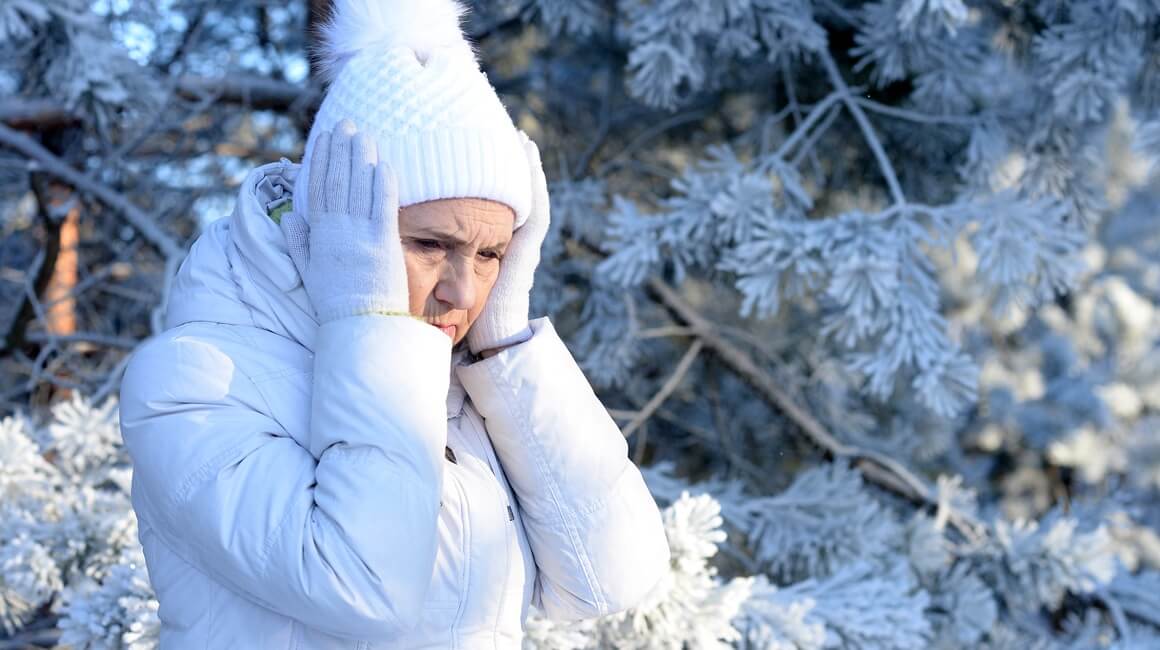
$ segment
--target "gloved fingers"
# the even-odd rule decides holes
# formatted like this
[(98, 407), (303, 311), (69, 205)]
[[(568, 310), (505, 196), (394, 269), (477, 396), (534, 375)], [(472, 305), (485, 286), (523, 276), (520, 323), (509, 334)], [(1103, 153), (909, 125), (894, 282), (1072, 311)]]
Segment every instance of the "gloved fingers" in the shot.
[(360, 132), (355, 134), (352, 140), (349, 210), (351, 215), (358, 219), (369, 219), (374, 216), (373, 201), (373, 185), (376, 165), (378, 161), (377, 146), (374, 138), (368, 132)]
[(524, 152), (528, 155), (528, 166), (531, 172), (531, 208), (528, 221), (523, 224), (521, 231), (527, 230), (523, 237), (535, 241), (537, 246), (542, 244), (551, 219), (551, 201), (548, 195), (548, 177), (544, 173), (544, 166), (539, 156), (539, 148), (533, 140), (529, 139), (523, 145)]
[(285, 239), (289, 256), (297, 269), (300, 276), (305, 277), (309, 261), (309, 226), (301, 214), (295, 211), (289, 211), (282, 216), (279, 224)]
[[(533, 181), (538, 177), (543, 177), (542, 161), (538, 147), (536, 143), (521, 132), (523, 136), (523, 146)], [(535, 189), (533, 184), (533, 190)]]
[(392, 299), (399, 300), (399, 310), (409, 310), (409, 289), (404, 254), (399, 231), (399, 195), (397, 177), (391, 165), (383, 159), (374, 168), (374, 186), (372, 206), (372, 223), (381, 224), (382, 244), (386, 258), (387, 277), (384, 279), (390, 288), (388, 292)]
[(329, 153), (329, 163), (326, 174), (324, 207), (326, 212), (346, 214), (350, 210), (349, 201), (351, 166), (351, 153), (352, 141), (356, 131), (354, 123), (347, 119), (343, 119), (336, 127), (331, 137)]
[(330, 131), (321, 131), (316, 137), (312, 144), (308, 188), (308, 206), (306, 206), (309, 215), (317, 215), (325, 212), (325, 184), (329, 162), (329, 154), (331, 135)]
[(378, 162), (375, 168), (372, 198), (372, 220), (380, 220), (384, 222), (387, 235), (395, 240), (399, 238), (398, 214), (399, 208), (399, 196), (397, 176), (389, 163), (385, 160)]

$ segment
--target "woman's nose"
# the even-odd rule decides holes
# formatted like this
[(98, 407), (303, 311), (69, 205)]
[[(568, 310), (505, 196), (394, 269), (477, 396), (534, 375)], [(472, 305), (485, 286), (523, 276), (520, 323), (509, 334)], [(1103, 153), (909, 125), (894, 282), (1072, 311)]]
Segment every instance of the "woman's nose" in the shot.
[(445, 265), (435, 289), (435, 295), (436, 299), (454, 309), (469, 310), (475, 304), (475, 290), (473, 280), (473, 271), (470, 267), (470, 262), (450, 261)]

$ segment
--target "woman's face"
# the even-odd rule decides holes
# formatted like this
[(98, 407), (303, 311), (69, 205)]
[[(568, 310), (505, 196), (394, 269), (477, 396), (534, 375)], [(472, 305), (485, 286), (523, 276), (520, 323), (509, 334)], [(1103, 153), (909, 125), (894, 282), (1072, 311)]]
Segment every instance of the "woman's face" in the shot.
[(455, 344), (461, 341), (482, 310), (498, 277), (500, 260), (513, 235), (514, 213), (507, 205), (491, 200), (471, 198), (433, 200), (404, 207), (399, 210), (399, 229), (408, 277), (411, 313), (443, 328)]

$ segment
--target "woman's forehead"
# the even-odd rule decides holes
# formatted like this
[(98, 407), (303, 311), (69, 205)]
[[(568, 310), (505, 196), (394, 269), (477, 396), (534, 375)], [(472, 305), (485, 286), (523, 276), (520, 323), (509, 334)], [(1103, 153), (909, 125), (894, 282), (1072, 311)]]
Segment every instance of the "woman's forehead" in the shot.
[[(400, 208), (399, 216), (400, 232), (408, 235), (425, 234), (462, 243), (473, 242), (485, 244), (502, 243), (510, 239), (514, 224), (514, 213), (509, 206), (492, 200), (472, 198), (436, 199)], [(476, 240), (489, 240), (480, 243)]]

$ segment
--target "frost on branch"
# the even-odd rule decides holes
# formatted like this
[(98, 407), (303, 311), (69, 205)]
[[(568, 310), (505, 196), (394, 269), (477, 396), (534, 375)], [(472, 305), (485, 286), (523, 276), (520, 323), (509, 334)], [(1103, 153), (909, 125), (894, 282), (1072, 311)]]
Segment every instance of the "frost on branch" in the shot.
[(755, 558), (770, 568), (774, 575), (793, 580), (814, 576), (828, 576), (838, 568), (860, 557), (871, 557), (881, 554), (901, 533), (901, 527), (893, 515), (864, 490), (860, 474), (848, 468), (833, 463), (803, 471), (786, 490), (778, 495), (750, 498), (727, 510), (732, 521), (743, 526), (747, 540), (753, 546)]
[(657, 650), (686, 647), (708, 649), (729, 647), (741, 637), (732, 622), (749, 596), (751, 579), (742, 577), (723, 582), (710, 562), (725, 538), (719, 504), (707, 494), (692, 496), (683, 491), (675, 502), (665, 509), (662, 514), (672, 555), (671, 570), (644, 600), (634, 609), (593, 621), (563, 625), (544, 620), (537, 612), (529, 620), (529, 637), (525, 641), (525, 648), (549, 649), (564, 648), (574, 649), (619, 648), (642, 650)]
[(128, 459), (120, 445), (116, 405), (112, 399), (98, 406), (79, 396), (57, 404), (42, 424), (20, 415), (0, 419), (0, 625), (9, 635), (48, 611), (57, 616), (63, 643), (86, 648), (156, 648), (157, 639), (156, 602), (148, 583), (128, 493)]
[(1065, 594), (1089, 594), (1111, 581), (1117, 568), (1108, 533), (1102, 526), (1092, 531), (1077, 532), (1078, 522), (1053, 512), (1041, 522), (997, 522), (995, 530), (995, 544), (984, 570), (990, 573), (1009, 608), (1058, 608)]
[(63, 615), (59, 625), (62, 631), (61, 643), (96, 650), (152, 650), (157, 647), (159, 634), (158, 605), (148, 581), (143, 558), (139, 552), (134, 556), (127, 557), (113, 567), (101, 583), (85, 580), (67, 589), (63, 596)]
[[(552, 226), (537, 274), (532, 314), (550, 316), (617, 421), (640, 421), (627, 441), (664, 510), (677, 564), (646, 604), (605, 621), (562, 624), (537, 617), (528, 622), (528, 647), (1031, 648), (1151, 648), (1157, 644), (1156, 570), (1160, 570), (1160, 249), (1155, 210), (1160, 138), (1160, 6), (1155, 1), (795, 0), (532, 0), (471, 3), (481, 57), (520, 125), (540, 143), (551, 185)], [(3, 151), (1, 236), (22, 225), (7, 208), (36, 202), (24, 177), (68, 165), (121, 195), (173, 235), (193, 236), (200, 222), (184, 213), (201, 192), (228, 204), (239, 174), (301, 145), (300, 106), (256, 110), (215, 85), (257, 71), (261, 89), (293, 77), (285, 62), (301, 59), (305, 3), (215, 4), (187, 51), (175, 52), (206, 3), (0, 2), (0, 38), (11, 55), (0, 62), (1, 94), (66, 109), (70, 122), (60, 158), (33, 155), (7, 134)], [(135, 531), (126, 496), (131, 474), (111, 433), (109, 407), (75, 399), (0, 426), (0, 600), (5, 631), (59, 623), (79, 645), (150, 643), (155, 618), (131, 566)], [(0, 352), (5, 396), (27, 382), (27, 398), (55, 382), (102, 386), (124, 352), (119, 345), (150, 330), (130, 296), (162, 296), (161, 264), (119, 206), (81, 187), (85, 232), (80, 249), (85, 267), (108, 273), (80, 291), (79, 309), (113, 345), (60, 341)], [(212, 75), (213, 88), (183, 90), (159, 112), (153, 91), (189, 75)], [(110, 35), (154, 31), (156, 52), (128, 51)], [(901, 463), (916, 483), (894, 484), (882, 458)], [(663, 287), (679, 295), (698, 321), (658, 294)], [(275, 138), (253, 137), (269, 122), (283, 124)], [(673, 373), (695, 344), (698, 353), (679, 378)], [(808, 434), (809, 417), (836, 443)], [(963, 517), (979, 524), (979, 536), (963, 534)]]
[(26, 533), (8, 540), (0, 548), (0, 624), (10, 634), (24, 625), (42, 605), (49, 603), (62, 586), (60, 570), (45, 547), (31, 540)]

